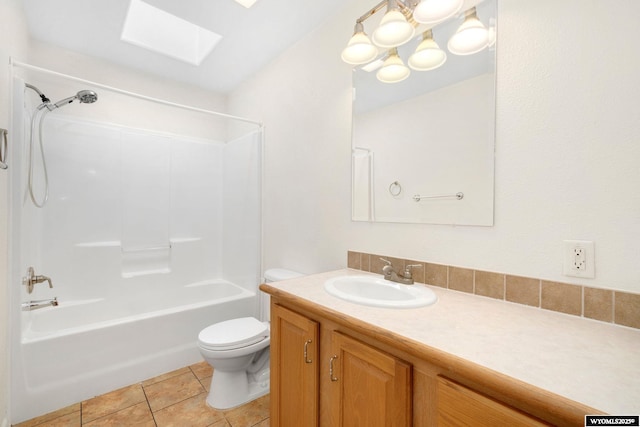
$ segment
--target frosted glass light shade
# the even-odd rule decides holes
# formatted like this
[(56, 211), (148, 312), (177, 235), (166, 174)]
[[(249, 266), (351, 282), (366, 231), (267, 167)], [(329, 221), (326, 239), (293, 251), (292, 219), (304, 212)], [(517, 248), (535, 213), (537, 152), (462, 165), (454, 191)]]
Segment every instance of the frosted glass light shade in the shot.
[(468, 11), (462, 24), (449, 41), (447, 46), (450, 52), (459, 55), (468, 55), (476, 53), (484, 49), (489, 45), (490, 37), (488, 29), (479, 21), (476, 15), (475, 8), (473, 8), (470, 13)]
[(430, 34), (427, 34), (411, 56), (408, 61), (409, 66), (414, 70), (423, 71), (433, 70), (443, 65), (447, 58), (446, 53), (442, 50), (439, 47)]
[(398, 54), (396, 49), (393, 49), (381, 68), (380, 68), (376, 74), (377, 79), (386, 83), (395, 83), (404, 80), (409, 76), (410, 72), (409, 68), (405, 66)]
[(459, 12), (464, 4), (464, 0), (422, 0), (416, 7), (413, 13), (413, 17), (417, 23), (432, 24), (439, 23), (453, 16)]
[(414, 28), (400, 11), (396, 9), (388, 10), (382, 19), (377, 29), (373, 32), (372, 37), (373, 43), (384, 48), (390, 48), (399, 46), (409, 41), (414, 36)]
[(359, 31), (352, 36), (344, 50), (342, 52), (341, 57), (344, 62), (356, 65), (368, 63), (374, 59), (378, 55), (378, 50), (371, 42), (368, 36), (363, 31)]

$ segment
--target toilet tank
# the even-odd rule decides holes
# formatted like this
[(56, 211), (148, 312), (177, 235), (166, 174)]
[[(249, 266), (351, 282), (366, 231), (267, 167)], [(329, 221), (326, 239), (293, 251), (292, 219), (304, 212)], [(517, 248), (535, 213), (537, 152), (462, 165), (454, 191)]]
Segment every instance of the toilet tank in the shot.
[[(264, 276), (265, 282), (268, 283), (291, 279), (303, 276), (303, 274), (298, 272), (281, 268), (273, 268), (265, 271)], [(260, 292), (260, 296), (261, 300), (260, 305), (260, 320), (265, 321), (270, 321), (270, 296), (264, 292)]]

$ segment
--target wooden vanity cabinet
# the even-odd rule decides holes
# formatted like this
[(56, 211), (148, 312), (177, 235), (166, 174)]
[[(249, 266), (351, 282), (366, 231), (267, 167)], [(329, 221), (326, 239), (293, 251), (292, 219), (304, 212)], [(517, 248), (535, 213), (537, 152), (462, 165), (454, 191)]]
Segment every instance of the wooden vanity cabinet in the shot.
[(508, 426), (512, 427), (567, 426), (582, 425), (585, 413), (598, 413), (561, 397), (545, 393), (542, 401), (539, 394), (531, 394), (530, 389), (476, 370), (441, 353), (433, 352), (430, 357), (417, 350), (415, 346), (401, 341), (397, 343), (382, 331), (373, 331), (361, 324), (351, 324), (348, 319), (303, 307), (289, 301), (272, 298), (271, 319), (271, 425), (275, 427), (435, 427), (470, 427)]
[(334, 330), (331, 334), (332, 342), (332, 353), (329, 359), (329, 385), (327, 389), (330, 403), (330, 422), (326, 425), (335, 426), (399, 427), (411, 425), (411, 366), (402, 360)]
[[(319, 349), (318, 333), (319, 323), (277, 304), (272, 304), (271, 313), (271, 424), (280, 427), (309, 427), (313, 426), (350, 427), (358, 426), (375, 427), (402, 427), (411, 425), (411, 366), (404, 361), (337, 331), (328, 331), (327, 345)], [(326, 408), (319, 414), (320, 393), (325, 394)]]
[(449, 379), (439, 376), (437, 380), (437, 426), (442, 427), (454, 427), (463, 426), (486, 427), (504, 426), (515, 427), (539, 427), (551, 425), (537, 419), (457, 383)]
[(273, 426), (290, 427), (312, 427), (318, 425), (319, 383), (319, 323), (276, 304), (271, 305), (271, 342), (270, 391), (271, 411), (270, 420)]

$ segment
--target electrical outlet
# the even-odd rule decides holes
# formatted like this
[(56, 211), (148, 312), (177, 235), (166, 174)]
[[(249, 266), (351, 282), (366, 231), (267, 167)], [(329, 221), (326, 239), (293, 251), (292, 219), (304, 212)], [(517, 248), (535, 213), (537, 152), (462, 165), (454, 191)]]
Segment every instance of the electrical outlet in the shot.
[(563, 274), (567, 276), (587, 278), (595, 278), (595, 264), (594, 241), (564, 240), (564, 257)]

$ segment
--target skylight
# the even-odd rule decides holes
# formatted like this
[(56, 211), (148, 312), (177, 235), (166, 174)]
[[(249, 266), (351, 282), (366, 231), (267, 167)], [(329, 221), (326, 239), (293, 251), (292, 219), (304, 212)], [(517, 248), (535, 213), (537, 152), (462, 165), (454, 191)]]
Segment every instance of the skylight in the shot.
[(207, 57), (220, 40), (222, 36), (148, 4), (140, 0), (131, 0), (120, 39), (132, 44), (197, 66)]

